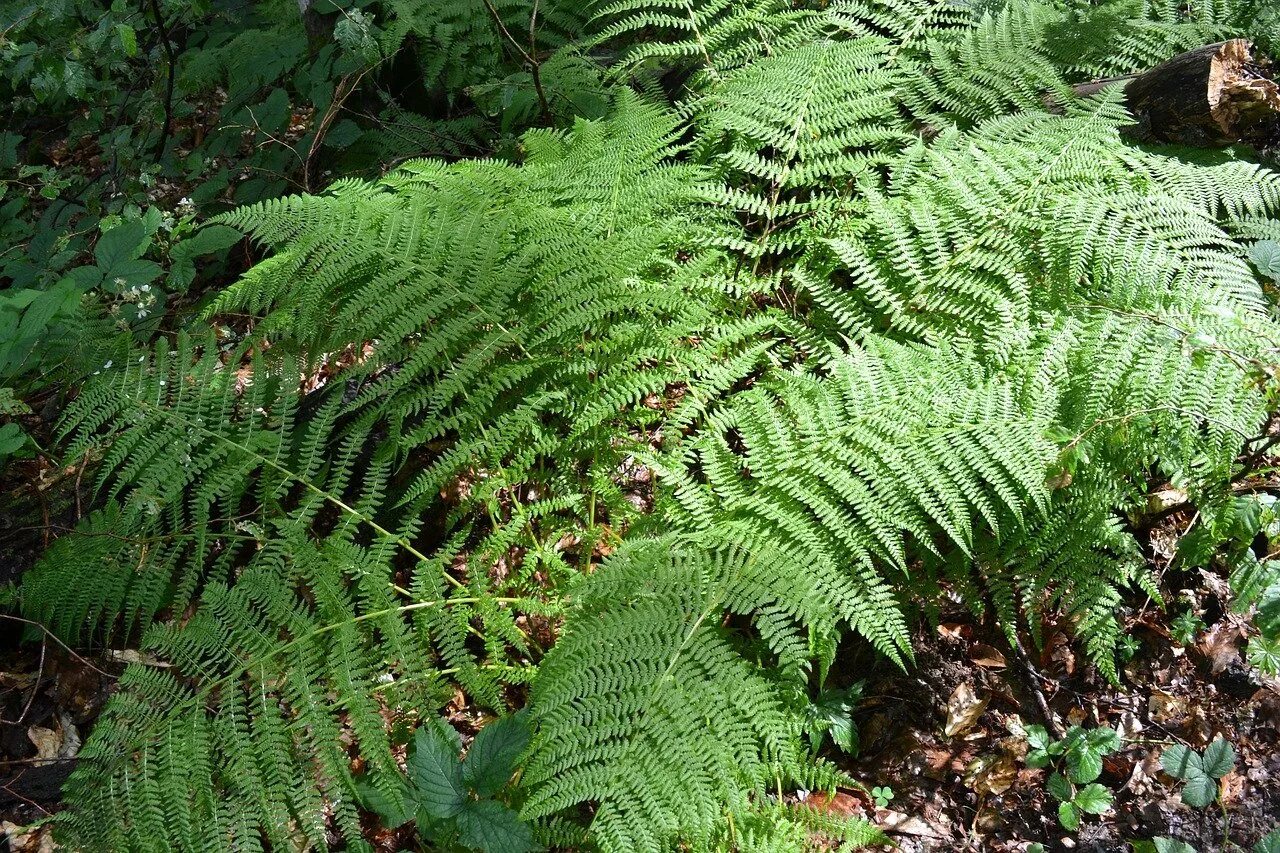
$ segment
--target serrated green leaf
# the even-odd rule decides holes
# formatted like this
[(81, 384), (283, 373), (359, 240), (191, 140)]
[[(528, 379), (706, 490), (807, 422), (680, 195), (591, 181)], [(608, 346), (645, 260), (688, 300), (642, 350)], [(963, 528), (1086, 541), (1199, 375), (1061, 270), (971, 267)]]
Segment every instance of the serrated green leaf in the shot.
[(1280, 639), (1270, 639), (1261, 636), (1257, 636), (1250, 639), (1246, 649), (1246, 658), (1249, 664), (1255, 667), (1265, 674), (1273, 676), (1280, 674)]
[(1068, 776), (1075, 783), (1088, 783), (1098, 778), (1102, 770), (1102, 760), (1101, 753), (1087, 742), (1080, 742), (1066, 754)]
[(1119, 749), (1121, 745), (1121, 739), (1115, 730), (1107, 726), (1102, 726), (1089, 731), (1086, 739), (1091, 746), (1102, 755), (1108, 755)]
[(94, 249), (94, 253), (97, 264), (105, 273), (123, 262), (136, 259), (140, 257), (149, 241), (145, 226), (141, 221), (131, 220), (120, 224), (101, 235)]
[(1028, 768), (1035, 769), (1039, 769), (1048, 766), (1050, 759), (1048, 752), (1042, 749), (1029, 751), (1025, 759), (1025, 763)]
[(453, 817), (460, 812), (468, 797), (462, 779), (462, 770), (457, 751), (438, 727), (427, 723), (420, 727), (415, 734), (414, 742), (415, 748), (408, 761), (409, 776), (416, 789), (416, 798), (421, 809), (434, 818)]
[(1060, 824), (1069, 831), (1074, 831), (1079, 828), (1080, 822), (1079, 811), (1069, 802), (1063, 802), (1059, 804), (1058, 815)]
[(1268, 585), (1259, 596), (1257, 603), (1257, 612), (1253, 621), (1263, 637), (1269, 639), (1280, 639), (1280, 580)]
[(1073, 787), (1070, 783), (1064, 776), (1058, 773), (1053, 773), (1047, 781), (1046, 788), (1050, 794), (1058, 800), (1067, 801), (1072, 800), (1074, 793)]
[(139, 52), (136, 33), (132, 27), (124, 23), (117, 23), (115, 27), (120, 44), (125, 56), (131, 58), (137, 56)]
[(1026, 728), (1026, 739), (1028, 744), (1032, 749), (1039, 750), (1046, 750), (1050, 742), (1050, 738), (1047, 731), (1044, 726), (1038, 725), (1031, 725)]
[(1264, 240), (1256, 243), (1250, 248), (1249, 255), (1250, 259), (1262, 275), (1280, 283), (1280, 243), (1270, 240)]
[(531, 827), (520, 820), (516, 812), (497, 801), (489, 800), (469, 801), (457, 817), (458, 841), (468, 848), (486, 853), (528, 853), (544, 849), (534, 841)]
[(1187, 779), (1191, 773), (1196, 772), (1203, 774), (1203, 766), (1200, 756), (1185, 746), (1181, 745), (1174, 745), (1164, 750), (1160, 759), (1163, 769), (1170, 775), (1180, 779)]
[(219, 224), (205, 225), (193, 235), (174, 246), (171, 252), (177, 257), (192, 258), (225, 250), (239, 243), (243, 238), (243, 234), (235, 228)]
[(1077, 808), (1087, 813), (1098, 815), (1107, 811), (1112, 806), (1112, 794), (1110, 790), (1098, 783), (1092, 783), (1080, 789), (1077, 793), (1073, 801)]
[(1234, 769), (1236, 762), (1236, 757), (1232, 745), (1219, 736), (1205, 749), (1202, 758), (1202, 766), (1205, 773), (1215, 779), (1219, 779), (1226, 775)]
[(1183, 802), (1193, 807), (1200, 808), (1210, 805), (1217, 799), (1218, 787), (1216, 781), (1203, 772), (1197, 769), (1191, 769), (1184, 785), (1181, 797)]
[(492, 722), (483, 727), (472, 742), (462, 766), (463, 780), (468, 787), (482, 797), (491, 796), (501, 789), (511, 777), (518, 761), (529, 745), (532, 735), (532, 727), (527, 713), (523, 711)]
[(155, 281), (163, 271), (159, 264), (153, 261), (144, 259), (130, 259), (121, 261), (112, 267), (103, 269), (104, 279), (104, 284), (110, 291), (118, 293), (129, 288), (135, 288)]

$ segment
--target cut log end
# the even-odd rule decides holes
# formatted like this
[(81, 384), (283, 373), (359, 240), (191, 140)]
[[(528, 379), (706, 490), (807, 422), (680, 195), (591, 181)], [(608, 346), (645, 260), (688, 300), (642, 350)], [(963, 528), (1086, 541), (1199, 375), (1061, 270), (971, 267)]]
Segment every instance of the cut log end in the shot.
[(1199, 146), (1219, 146), (1244, 143), (1263, 150), (1280, 149), (1280, 83), (1275, 79), (1269, 59), (1254, 54), (1252, 43), (1245, 39), (1235, 39), (1185, 52), (1145, 72), (1075, 86), (1075, 95), (1085, 98), (1113, 85), (1123, 87), (1127, 107), (1138, 123), (1127, 131), (1130, 135), (1145, 140)]
[(1211, 114), (1227, 139), (1273, 145), (1280, 141), (1280, 84), (1271, 77), (1267, 63), (1254, 57), (1251, 43), (1243, 39), (1234, 39), (1223, 44), (1212, 59), (1208, 84), (1208, 100)]

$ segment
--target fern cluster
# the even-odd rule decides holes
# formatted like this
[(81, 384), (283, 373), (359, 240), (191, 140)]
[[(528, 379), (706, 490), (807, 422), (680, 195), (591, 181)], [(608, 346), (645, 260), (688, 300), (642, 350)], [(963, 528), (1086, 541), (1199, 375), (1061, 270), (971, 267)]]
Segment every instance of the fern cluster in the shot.
[[(359, 792), (399, 797), (400, 729), (433, 716), (453, 685), (494, 713), (525, 704), (537, 728), (519, 777), (523, 817), (545, 843), (589, 843), (605, 850), (801, 849), (877, 841), (875, 829), (793, 807), (785, 792), (853, 784), (830, 765), (810, 761), (800, 725), (812, 670), (828, 666), (844, 631), (910, 667), (910, 621), (952, 588), (977, 612), (992, 611), (1010, 636), (1064, 612), (1099, 669), (1113, 678), (1124, 590), (1136, 586), (1159, 598), (1127, 521), (1154, 482), (1172, 481), (1205, 506), (1218, 502), (1274, 405), (1270, 360), (1280, 341), (1271, 298), (1246, 258), (1251, 242), (1280, 233), (1280, 177), (1236, 152), (1194, 155), (1133, 145), (1119, 94), (1076, 100), (1071, 83), (1152, 64), (1187, 46), (1244, 31), (1264, 13), (1237, 0), (1201, 12), (1142, 2), (842, 0), (817, 10), (757, 2), (627, 0), (598, 8), (589, 50), (572, 54), (609, 90), (603, 117), (523, 134), (515, 160), (409, 161), (385, 176), (239, 209), (220, 220), (247, 232), (267, 257), (213, 301), (201, 323), (151, 353), (135, 353), (90, 383), (63, 418), (69, 455), (92, 458), (104, 507), (52, 548), (21, 590), (24, 611), (71, 642), (139, 643), (140, 651), (72, 780), (67, 832), (124, 849), (141, 837), (179, 848), (361, 846)], [(230, 348), (199, 328), (223, 314), (255, 318), (250, 335)], [(421, 5), (436, 37), (481, 38), (478, 20), (458, 26)], [(676, 104), (662, 104), (659, 70), (680, 71)], [(571, 31), (571, 9), (543, 11)]]

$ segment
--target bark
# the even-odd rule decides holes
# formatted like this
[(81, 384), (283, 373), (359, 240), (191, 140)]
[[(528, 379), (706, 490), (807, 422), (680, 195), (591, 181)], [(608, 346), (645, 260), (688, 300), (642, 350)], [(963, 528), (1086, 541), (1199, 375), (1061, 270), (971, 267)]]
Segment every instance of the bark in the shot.
[(1236, 39), (1191, 50), (1141, 73), (1087, 83), (1074, 87), (1077, 95), (1085, 98), (1115, 84), (1124, 87), (1127, 107), (1138, 123), (1129, 132), (1138, 139), (1198, 146), (1221, 146), (1242, 142), (1261, 149), (1280, 148), (1280, 84), (1274, 79), (1270, 61), (1254, 54), (1249, 40)]

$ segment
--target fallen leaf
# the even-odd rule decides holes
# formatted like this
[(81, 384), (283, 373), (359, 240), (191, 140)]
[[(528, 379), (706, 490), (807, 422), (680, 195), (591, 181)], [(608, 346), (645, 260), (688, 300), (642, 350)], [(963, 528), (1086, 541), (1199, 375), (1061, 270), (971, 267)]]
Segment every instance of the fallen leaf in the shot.
[(1230, 619), (1223, 619), (1204, 632), (1196, 643), (1197, 650), (1209, 661), (1212, 674), (1216, 676), (1241, 660), (1239, 646), (1247, 634), (1244, 626)]
[(951, 695), (947, 705), (948, 713), (944, 733), (947, 737), (952, 738), (972, 728), (987, 706), (988, 700), (984, 698), (978, 698), (971, 683), (966, 682), (957, 686)]
[(1238, 769), (1234, 769), (1221, 778), (1220, 782), (1221, 800), (1223, 804), (1228, 806), (1243, 800), (1247, 783), (1246, 776), (1240, 773)]
[(1145, 729), (1137, 714), (1132, 711), (1126, 710), (1120, 714), (1115, 728), (1118, 734), (1124, 739), (1133, 739)]
[(1136, 762), (1127, 782), (1124, 788), (1136, 794), (1145, 794), (1154, 788), (1154, 781), (1162, 769), (1158, 750), (1154, 750), (1147, 753), (1141, 760)]
[(1148, 704), (1149, 715), (1153, 722), (1162, 724), (1185, 716), (1187, 709), (1186, 703), (1182, 699), (1155, 688), (1151, 693)]
[(992, 646), (981, 643), (974, 643), (970, 649), (970, 657), (973, 662), (982, 667), (995, 669), (1004, 668), (1007, 664), (1004, 655)]
[(34, 759), (33, 764), (39, 765), (53, 761), (57, 758), (62, 746), (62, 736), (56, 731), (42, 726), (32, 726), (27, 731), (28, 738), (37, 749), (37, 754)]
[(948, 838), (947, 834), (936, 827), (919, 818), (910, 816), (903, 813), (884, 809), (877, 809), (877, 822), (880, 828), (887, 833), (901, 834), (940, 840)]
[(1013, 760), (1007, 755), (988, 754), (975, 759), (965, 770), (964, 783), (980, 795), (991, 794), (1001, 794), (1008, 790), (1017, 778), (1017, 768)]
[(13, 853), (51, 853), (59, 849), (52, 836), (52, 827), (46, 824), (38, 827), (23, 827), (8, 821), (0, 822), (0, 831), (9, 844), (8, 849)]
[(1041, 655), (1041, 667), (1054, 677), (1070, 676), (1074, 673), (1076, 666), (1076, 658), (1071, 646), (1070, 638), (1064, 633), (1060, 631), (1054, 631), (1047, 639)]
[(971, 632), (971, 627), (963, 623), (942, 623), (938, 625), (938, 632), (943, 639), (954, 641), (958, 641)]
[(837, 790), (833, 796), (825, 793), (813, 793), (804, 801), (806, 806), (821, 814), (832, 814), (847, 817), (859, 817), (864, 815), (864, 808), (857, 798), (848, 793)]

